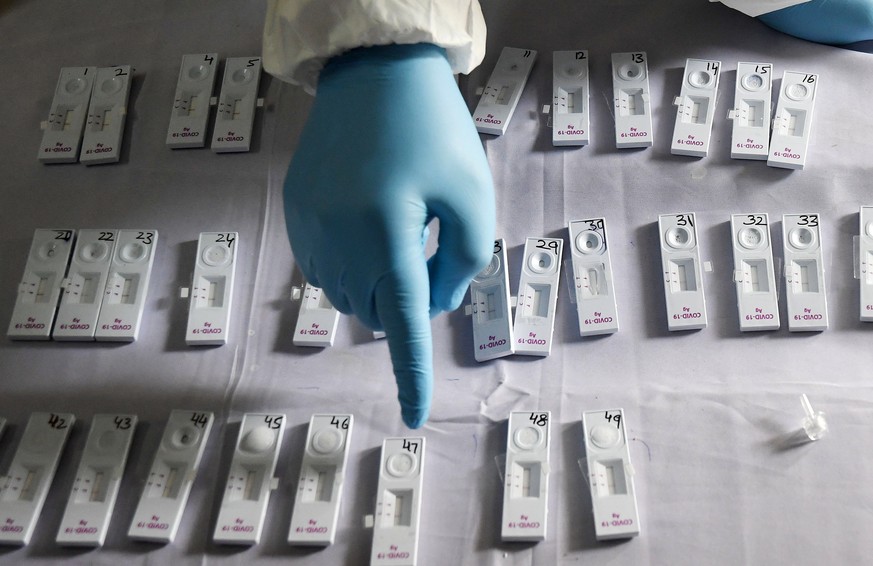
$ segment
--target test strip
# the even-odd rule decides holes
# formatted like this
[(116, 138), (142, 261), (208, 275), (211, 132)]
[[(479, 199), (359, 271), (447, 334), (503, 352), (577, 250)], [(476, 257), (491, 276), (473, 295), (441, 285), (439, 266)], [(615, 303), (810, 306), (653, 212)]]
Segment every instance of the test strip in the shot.
[(97, 67), (66, 67), (61, 69), (51, 106), (48, 119), (45, 124), (41, 143), (38, 154), (39, 161), (46, 163), (70, 163), (78, 161), (85, 124), (92, 92), (93, 82), (97, 74)]
[(490, 264), (474, 277), (470, 285), (471, 307), (475, 360), (481, 362), (514, 354), (514, 345), (507, 263), (507, 254), (504, 239), (499, 239), (494, 241), (494, 252)]
[(383, 441), (380, 463), (380, 467), (371, 559), (370, 566), (415, 566), (417, 562), (421, 500), (423, 496), (422, 492), (425, 445), (425, 437), (409, 437), (407, 438), (388, 438)]
[(623, 409), (583, 412), (583, 426), (585, 433), (586, 456), (593, 509), (596, 539), (600, 541), (633, 537), (640, 535), (640, 524), (627, 436), (625, 426)]
[(68, 264), (75, 238), (75, 230), (36, 229), (35, 231), (23, 276), (18, 288), (18, 294), (6, 336), (13, 340), (49, 340), (61, 293), (61, 286), (67, 271)]
[(619, 328), (613, 276), (605, 226), (605, 219), (600, 217), (590, 219), (571, 221), (569, 225), (573, 270), (573, 280), (579, 326), (581, 336), (589, 336), (616, 333)]
[(335, 539), (349, 452), (349, 445), (353, 424), (353, 416), (349, 414), (335, 415), (313, 415), (310, 421), (288, 538), (289, 543), (295, 545), (323, 546), (332, 545)]
[(821, 243), (820, 214), (783, 214), (783, 235), (788, 323), (789, 331), (822, 331), (828, 328), (828, 321), (824, 261)]
[(508, 426), (501, 535), (502, 541), (545, 541), (547, 530), (548, 503), (550, 426), (550, 412), (512, 412), (509, 417)]
[(699, 157), (705, 157), (708, 152), (716, 103), (720, 66), (720, 61), (695, 59), (688, 58), (686, 62), (680, 96), (673, 101), (678, 108), (671, 145), (671, 154)]
[(52, 335), (53, 339), (60, 341), (85, 341), (94, 340), (99, 315), (118, 232), (117, 230), (93, 230), (87, 229), (79, 231), (67, 276), (63, 282), (63, 291)]
[(240, 57), (226, 59), (221, 91), (211, 145), (212, 152), (249, 152), (258, 97), (258, 92), (261, 73), (261, 57)]
[(94, 416), (77, 472), (56, 539), (57, 543), (63, 545), (100, 546), (104, 543), (120, 486), (137, 421), (136, 415), (120, 414), (101, 414)]
[(157, 230), (119, 230), (117, 240), (108, 275), (95, 336), (98, 341), (136, 341), (145, 305), (158, 237)]
[(612, 65), (616, 148), (644, 148), (653, 146), (653, 135), (651, 105), (646, 52), (632, 52), (628, 53), (612, 53)]
[(701, 329), (707, 326), (706, 308), (698, 246), (698, 238), (694, 213), (659, 215), (659, 227), (668, 327), (670, 331)]
[(28, 545), (55, 474), (63, 449), (75, 420), (73, 414), (40, 412), (31, 414), (21, 440), (7, 474), (0, 485), (0, 544), (11, 545)]
[(228, 339), (234, 285), (235, 263), (238, 245), (238, 232), (204, 232), (199, 235), (197, 254), (193, 277), (186, 338), (187, 345), (221, 345), (226, 343)]
[(285, 414), (248, 413), (243, 417), (213, 538), (216, 543), (235, 544), (257, 544), (260, 540), (264, 525), (271, 491), (277, 487), (278, 481), (274, 476), (285, 428)]
[(504, 134), (518, 103), (529, 76), (537, 55), (535, 50), (504, 47), (493, 70), (473, 115), (474, 122), (479, 133), (498, 135)]
[(779, 311), (776, 290), (775, 269), (769, 227), (769, 217), (765, 212), (755, 214), (736, 214), (731, 216), (732, 240), (734, 267), (734, 280), (736, 287), (739, 322), (741, 331), (753, 331), (776, 330), (780, 327)]
[(547, 356), (551, 351), (563, 242), (561, 238), (528, 238), (525, 243), (523, 264), (518, 291), (518, 304), (516, 309), (514, 329), (515, 339), (515, 353), (523, 355)]
[(332, 305), (321, 288), (316, 287), (306, 282), (300, 297), (301, 301), (293, 341), (296, 346), (309, 347), (328, 347), (333, 345), (340, 314)]
[(159, 447), (150, 470), (148, 479), (136, 509), (128, 534), (131, 539), (168, 543), (173, 541), (179, 526), (214, 420), (212, 413), (183, 410), (174, 410), (170, 415)]
[(132, 76), (130, 65), (98, 68), (94, 84), (88, 112), (88, 118), (84, 133), (80, 161), (89, 165), (119, 162)]
[(873, 206), (861, 206), (859, 215), (860, 225), (859, 252), (860, 306), (860, 321), (865, 322), (873, 322)]
[(588, 50), (578, 50), (576, 51), (553, 51), (553, 85), (552, 140), (554, 146), (583, 146), (589, 144), (589, 91)]
[(803, 169), (806, 162), (816, 93), (819, 77), (815, 74), (785, 71), (782, 78), (779, 96), (775, 115), (767, 165), (780, 168)]
[(732, 120), (731, 157), (737, 159), (766, 160), (769, 152), (772, 72), (772, 63), (738, 62), (734, 107), (728, 114), (728, 118)]
[(212, 95), (217, 77), (218, 53), (183, 55), (166, 140), (166, 146), (174, 149), (185, 148), (199, 148), (205, 146)]
[(2, 417), (0, 417), (0, 438), (2, 438), (2, 435), (5, 427), (6, 419)]

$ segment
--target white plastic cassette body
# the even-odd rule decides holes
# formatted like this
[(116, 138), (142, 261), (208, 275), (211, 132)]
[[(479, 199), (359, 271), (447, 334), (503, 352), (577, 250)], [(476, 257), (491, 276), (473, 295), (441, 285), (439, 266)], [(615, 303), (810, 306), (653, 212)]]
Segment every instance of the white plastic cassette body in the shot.
[(659, 215), (659, 230), (668, 326), (669, 331), (700, 329), (707, 326), (706, 308), (698, 243), (698, 238), (694, 213)]
[(479, 133), (498, 135), (504, 134), (519, 101), (538, 53), (533, 50), (504, 47), (493, 70), (473, 115), (475, 126)]
[(216, 543), (256, 545), (260, 540), (264, 525), (271, 491), (277, 487), (278, 481), (274, 476), (284, 434), (285, 414), (266, 414), (246, 413), (242, 420), (214, 533), (213, 539)]
[(828, 320), (824, 262), (821, 238), (819, 214), (783, 214), (783, 238), (785, 269), (788, 325), (790, 331), (822, 331), (828, 328)]
[(97, 67), (66, 67), (61, 69), (48, 119), (44, 126), (42, 140), (37, 158), (44, 163), (72, 163), (78, 161), (80, 149), (94, 81), (97, 74)]
[(590, 135), (588, 50), (553, 52), (553, 83), (552, 140), (554, 146), (583, 146), (588, 144)]
[(118, 414), (100, 414), (94, 416), (56, 540), (60, 545), (100, 546), (104, 543), (120, 486), (137, 421), (136, 415)]
[(773, 124), (773, 128), (767, 165), (780, 168), (803, 169), (806, 162), (816, 93), (819, 77), (815, 74), (785, 71), (783, 75)]
[(596, 539), (600, 541), (633, 537), (640, 534), (640, 523), (633, 478), (633, 473), (622, 408), (603, 411), (587, 411), (583, 413), (583, 426), (585, 433), (586, 457), (593, 509)]
[(733, 279), (736, 286), (740, 331), (755, 331), (776, 330), (780, 328), (780, 321), (774, 263), (769, 223), (769, 216), (765, 213), (735, 214), (731, 216), (731, 224), (734, 270)]
[(217, 53), (183, 55), (165, 144), (171, 148), (200, 148), (205, 147), (212, 96), (216, 80), (219, 61)]
[(178, 529), (214, 420), (212, 412), (201, 412), (185, 410), (174, 410), (170, 415), (159, 447), (152, 464), (147, 481), (133, 517), (127, 536), (133, 539), (165, 543), (172, 542)]
[(370, 566), (415, 566), (417, 562), (420, 517), (421, 509), (425, 447), (425, 437), (408, 437), (406, 438), (388, 438), (383, 441), (380, 462), (380, 469)]
[(136, 341), (145, 305), (158, 237), (157, 230), (119, 230), (115, 250), (110, 267), (95, 335), (97, 341)]
[(306, 282), (300, 295), (301, 304), (294, 333), (293, 342), (296, 346), (309, 347), (329, 347), (333, 345), (339, 320), (340, 314), (331, 304), (323, 290)]
[(766, 160), (769, 152), (771, 103), (771, 97), (773, 68), (772, 63), (738, 62), (734, 104), (734, 108), (728, 112), (728, 117), (732, 122), (731, 157), (735, 159)]
[(482, 362), (514, 354), (514, 346), (507, 262), (507, 253), (504, 240), (499, 239), (494, 241), (494, 252), (490, 264), (473, 278), (470, 285), (472, 323), (473, 327), (474, 353), (476, 361)]
[(23, 276), (18, 288), (18, 293), (7, 335), (11, 340), (48, 340), (56, 314), (63, 281), (65, 277), (75, 238), (75, 230), (36, 229), (34, 234)]
[(633, 52), (629, 53), (612, 53), (612, 64), (616, 148), (644, 148), (653, 146), (652, 116), (647, 63), (647, 54), (643, 52)]
[(550, 439), (550, 412), (512, 412), (509, 417), (505, 468), (501, 539), (505, 541), (545, 541), (547, 530), (548, 502), (548, 491), (550, 471), (549, 459)]
[(860, 321), (865, 322), (873, 322), (873, 206), (861, 206), (860, 211), (859, 263), (860, 297)]
[(226, 59), (222, 85), (211, 145), (212, 151), (217, 153), (249, 151), (258, 99), (258, 92), (261, 74), (261, 57), (240, 57)]
[(0, 485), (0, 523), (3, 527), (0, 531), (0, 544), (9, 545), (25, 545), (29, 543), (55, 474), (63, 449), (75, 420), (73, 414), (57, 413), (33, 413), (30, 417), (7, 474)]
[(699, 157), (705, 157), (708, 152), (714, 116), (721, 62), (712, 60), (687, 59), (680, 94), (674, 101), (678, 108), (671, 145), (671, 154)]
[(119, 162), (132, 77), (130, 65), (98, 68), (89, 107), (87, 124), (84, 133), (80, 161), (89, 165)]
[(619, 327), (613, 276), (607, 238), (604, 217), (572, 221), (568, 223), (573, 271), (573, 280), (580, 335), (589, 336), (616, 333)]
[(118, 234), (118, 230), (97, 230), (85, 229), (79, 231), (66, 278), (63, 283), (63, 292), (52, 335), (54, 340), (63, 341), (87, 341), (94, 340), (101, 305)]
[(335, 539), (349, 452), (349, 447), (353, 424), (353, 416), (349, 414), (339, 415), (313, 415), (310, 421), (288, 538), (288, 542), (293, 545), (326, 546), (332, 544)]
[(226, 343), (228, 339), (234, 286), (235, 267), (239, 244), (237, 232), (204, 232), (199, 235), (197, 254), (194, 269), (186, 335), (186, 344), (191, 345), (221, 345)]
[(518, 304), (516, 308), (514, 327), (515, 343), (515, 353), (523, 355), (548, 356), (551, 352), (563, 243), (562, 238), (527, 238), (524, 250), (524, 256), (518, 292)]

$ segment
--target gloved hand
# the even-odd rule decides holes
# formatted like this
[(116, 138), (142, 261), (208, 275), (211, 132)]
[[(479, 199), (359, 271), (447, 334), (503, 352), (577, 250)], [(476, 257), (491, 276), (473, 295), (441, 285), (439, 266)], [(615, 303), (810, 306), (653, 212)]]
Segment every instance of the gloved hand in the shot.
[(819, 43), (835, 45), (842, 45), (873, 39), (873, 0), (812, 0), (809, 2), (793, 6), (759, 16), (760, 20), (772, 28), (796, 37)]
[[(360, 48), (331, 59), (320, 75), (316, 98), (288, 171), (284, 189), (286, 223), (294, 255), (309, 283), (322, 288), (338, 311), (357, 315), (366, 326), (386, 331), (404, 422), (411, 428), (418, 428), (427, 420), (431, 401), (433, 374), (430, 316), (459, 307), (471, 278), (491, 260), (495, 226), (494, 190), (489, 168), (470, 114), (456, 84), (443, 49), (430, 44)], [(424, 252), (427, 223), (434, 217), (440, 218), (438, 252), (427, 262)]]

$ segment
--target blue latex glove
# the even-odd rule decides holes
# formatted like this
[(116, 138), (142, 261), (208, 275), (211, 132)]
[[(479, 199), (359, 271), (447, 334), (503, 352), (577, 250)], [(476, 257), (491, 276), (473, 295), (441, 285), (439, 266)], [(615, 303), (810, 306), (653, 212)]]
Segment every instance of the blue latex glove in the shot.
[[(320, 75), (317, 94), (285, 181), (285, 216), (293, 253), (307, 280), (322, 289), (339, 312), (357, 315), (366, 326), (386, 331), (404, 421), (411, 428), (419, 428), (428, 419), (433, 379), (430, 316), (459, 307), (471, 278), (491, 260), (495, 226), (494, 190), (489, 168), (469, 111), (459, 91), (443, 49), (430, 44), (361, 47), (331, 60)], [(440, 218), (439, 249), (429, 262), (425, 256), (426, 225), (434, 217)]]
[(759, 16), (760, 20), (772, 28), (796, 37), (819, 43), (841, 45), (873, 39), (873, 0), (811, 0), (811, 1)]

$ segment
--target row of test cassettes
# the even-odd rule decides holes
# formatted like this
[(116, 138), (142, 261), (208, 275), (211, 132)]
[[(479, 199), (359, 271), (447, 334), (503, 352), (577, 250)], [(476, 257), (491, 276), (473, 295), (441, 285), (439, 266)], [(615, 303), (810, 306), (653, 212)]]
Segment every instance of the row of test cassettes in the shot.
[[(739, 62), (737, 70), (734, 104), (727, 117), (732, 120), (731, 157), (737, 159), (767, 160), (769, 166), (802, 170), (805, 165), (818, 78), (815, 74), (787, 71), (783, 73), (771, 137), (771, 95), (773, 75), (773, 63)], [(673, 100), (678, 109), (671, 141), (671, 154), (704, 157), (708, 154), (721, 66), (721, 61), (688, 58), (686, 62), (680, 94)], [(653, 146), (652, 112), (646, 52), (612, 53), (613, 98), (616, 148), (640, 148)], [(554, 146), (580, 146), (589, 144), (589, 51), (553, 51), (553, 102), (543, 110), (552, 112), (552, 137)], [(500, 135), (505, 133), (536, 59), (537, 51), (504, 47), (473, 114), (477, 129), (480, 133)]]
[[(44, 163), (74, 163), (78, 161), (88, 164), (114, 163), (119, 161), (132, 77), (131, 65), (109, 67), (66, 67), (61, 69), (47, 121), (42, 123), (43, 135), (37, 159)], [(218, 105), (210, 148), (217, 153), (249, 151), (256, 107), (264, 103), (258, 96), (261, 72), (261, 59), (257, 57), (239, 57), (226, 59), (220, 97), (216, 100), (212, 95), (216, 80), (219, 57), (217, 53), (183, 55), (166, 141), (169, 148), (200, 148), (205, 147), (210, 107)]]
[[(72, 230), (36, 229), (7, 334), (13, 340), (112, 341), (132, 342), (137, 338), (145, 306), (159, 233), (154, 230)], [(191, 288), (186, 343), (190, 345), (218, 345), (226, 343), (229, 328), (238, 240), (237, 232), (205, 232), (200, 234)]]
[[(517, 298), (510, 295), (506, 244), (502, 239), (494, 241), (494, 253), (489, 265), (474, 277), (470, 285), (470, 304), (465, 309), (472, 317), (475, 360), (482, 362), (514, 354), (548, 356), (551, 350), (564, 243), (562, 238), (528, 238), (525, 244)], [(740, 331), (777, 330), (781, 327), (776, 276), (779, 270), (774, 260), (768, 213), (732, 214), (733, 279), (735, 283)], [(620, 329), (605, 218), (601, 217), (571, 221), (568, 228), (573, 270), (568, 276), (571, 302), (576, 304), (580, 336), (612, 334)], [(784, 271), (789, 331), (822, 331), (829, 328), (820, 214), (783, 214), (782, 221)], [(672, 331), (700, 329), (708, 326), (702, 276), (708, 264), (700, 259), (696, 215), (692, 213), (660, 215), (658, 224), (668, 329)], [(307, 284), (296, 295), (303, 298), (294, 339), (296, 346), (332, 346), (339, 315), (320, 289)], [(860, 322), (873, 322), (873, 206), (860, 206), (860, 233), (856, 238), (855, 271), (860, 283)], [(516, 308), (514, 322), (511, 309)]]
[[(103, 546), (138, 420), (130, 414), (103, 414), (94, 416), (55, 541), (61, 545)], [(127, 534), (132, 539), (168, 543), (174, 540), (214, 422), (213, 413), (178, 410), (171, 413)], [(213, 536), (215, 543), (249, 545), (260, 543), (271, 492), (279, 486), (274, 476), (285, 430), (285, 415), (249, 413), (242, 418)], [(353, 415), (314, 415), (310, 421), (288, 537), (290, 545), (329, 546), (335, 539), (353, 426)], [(374, 529), (371, 564), (416, 565), (425, 452), (425, 437), (386, 438), (382, 445), (375, 515), (367, 517), (366, 524)], [(72, 414), (34, 413), (30, 418), (0, 490), (0, 545), (27, 545), (32, 535), (75, 419)], [(550, 436), (550, 412), (511, 412), (508, 425), (501, 538), (505, 541), (543, 541), (547, 532)], [(622, 409), (583, 412), (586, 456), (597, 540), (638, 536), (640, 529), (629, 451)], [(0, 418), (0, 434), (6, 422)]]

